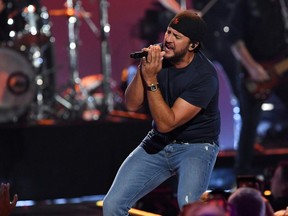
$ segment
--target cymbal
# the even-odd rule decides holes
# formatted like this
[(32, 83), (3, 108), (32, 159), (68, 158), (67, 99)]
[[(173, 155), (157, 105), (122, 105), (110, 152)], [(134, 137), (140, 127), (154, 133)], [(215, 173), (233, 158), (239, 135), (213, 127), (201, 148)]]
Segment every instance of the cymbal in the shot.
[(88, 91), (92, 91), (99, 87), (102, 83), (103, 81), (103, 75), (101, 74), (94, 74), (96, 75), (91, 75), (83, 77), (81, 80), (81, 84), (83, 88), (84, 88)]
[(49, 10), (49, 15), (54, 16), (79, 16), (81, 18), (90, 18), (92, 16), (90, 12), (77, 11), (74, 9), (51, 9), (53, 10)]

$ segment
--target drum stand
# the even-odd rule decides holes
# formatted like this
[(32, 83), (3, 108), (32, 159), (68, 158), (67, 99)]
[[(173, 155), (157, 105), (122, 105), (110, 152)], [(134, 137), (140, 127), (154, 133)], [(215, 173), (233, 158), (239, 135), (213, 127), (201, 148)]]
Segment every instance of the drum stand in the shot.
[[(46, 100), (45, 89), (48, 88), (47, 85), (54, 85), (54, 81), (52, 84), (52, 80), (48, 79), (49, 75), (53, 74), (54, 72), (54, 68), (48, 68), (46, 64), (49, 64), (46, 62), (42, 60), (44, 59), (43, 54), (47, 48), (48, 50), (50, 45), (48, 41), (45, 45), (39, 46), (32, 46), (30, 49), (30, 57), (29, 57), (32, 62), (35, 72), (36, 75), (34, 79), (35, 87), (36, 91), (35, 92), (35, 101), (32, 103), (30, 112), (28, 118), (29, 121), (38, 121), (50, 118), (53, 114), (52, 104), (47, 103)], [(54, 93), (54, 88), (53, 91)], [(50, 103), (52, 102), (51, 100)]]
[[(55, 96), (56, 101), (61, 104), (66, 108), (66, 112), (62, 113), (62, 118), (67, 119), (73, 119), (82, 118), (84, 108), (90, 110), (95, 109), (95, 101), (94, 97), (90, 96), (87, 91), (87, 90), (83, 88), (81, 84), (81, 80), (79, 76), (78, 63), (78, 52), (79, 30), (79, 17), (81, 14), (82, 7), (81, 6), (81, 2), (77, 0), (75, 2), (75, 4), (73, 0), (66, 0), (68, 15), (68, 34), (69, 44), (68, 48), (69, 54), (69, 60), (70, 78), (67, 91), (68, 95), (63, 97), (59, 95)], [(100, 116), (92, 116), (92, 119), (96, 119)], [(84, 101), (80, 102), (80, 98), (84, 98)], [(68, 12), (71, 11), (71, 14)]]
[[(41, 16), (45, 17), (46, 23), (43, 19), (43, 27), (45, 31), (41, 32), (39, 31), (36, 36), (32, 34), (28, 34), (28, 38), (27, 39), (24, 34), (23, 42), (20, 38), (20, 43), (27, 48), (26, 54), (32, 65), (35, 73), (35, 76), (33, 82), (33, 88), (35, 88), (35, 93), (34, 100), (31, 105), (27, 120), (31, 122), (50, 119), (54, 114), (52, 106), (54, 95), (55, 88), (54, 77), (54, 70), (53, 47), (50, 36), (51, 36), (49, 23), (47, 22), (49, 15), (45, 8), (41, 8)], [(31, 33), (33, 29), (38, 29), (36, 21), (38, 17), (34, 17), (35, 15), (34, 13), (28, 10), (27, 14), (24, 17), (29, 26)]]
[(108, 9), (109, 4), (107, 0), (100, 0), (100, 11), (101, 33), (101, 54), (102, 59), (101, 64), (102, 62), (103, 80), (104, 102), (102, 106), (102, 115), (106, 115), (112, 111), (114, 107), (113, 101), (113, 97), (110, 84), (111, 72), (111, 57), (110, 52), (109, 41), (108, 39), (110, 30), (110, 26), (108, 22), (108, 12), (107, 7)]

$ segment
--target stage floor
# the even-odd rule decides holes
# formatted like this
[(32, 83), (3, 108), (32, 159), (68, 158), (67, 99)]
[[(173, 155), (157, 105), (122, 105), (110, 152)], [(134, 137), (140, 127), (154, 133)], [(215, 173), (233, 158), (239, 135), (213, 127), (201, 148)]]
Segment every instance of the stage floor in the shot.
[[(68, 122), (51, 125), (36, 124), (32, 125), (0, 125), (1, 142), (0, 161), (0, 181), (11, 183), (11, 194), (17, 193), (21, 202), (25, 207), (18, 206), (12, 215), (61, 215), (102, 215), (101, 208), (96, 206), (96, 201), (102, 198), (108, 190), (121, 163), (142, 139), (150, 128), (152, 123), (148, 120), (137, 120), (129, 118), (110, 118), (109, 120), (88, 122)], [(280, 136), (269, 136), (264, 142), (257, 146), (253, 164), (260, 175), (265, 169), (275, 166), (280, 160), (287, 159), (288, 151), (288, 143), (287, 134)], [(175, 179), (172, 178), (138, 202), (136, 208), (156, 213), (160, 212), (164, 215), (176, 215), (177, 207), (175, 192)], [(233, 167), (235, 150), (226, 148), (220, 151), (210, 183), (209, 190), (218, 188), (229, 190), (235, 186), (235, 177)], [(27, 201), (34, 201), (33, 205), (28, 207)]]

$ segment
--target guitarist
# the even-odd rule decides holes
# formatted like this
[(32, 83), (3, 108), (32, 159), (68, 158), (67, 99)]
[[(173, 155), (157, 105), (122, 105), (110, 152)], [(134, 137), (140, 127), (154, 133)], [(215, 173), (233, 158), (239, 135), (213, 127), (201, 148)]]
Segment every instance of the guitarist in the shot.
[[(281, 62), (287, 55), (288, 26), (287, 7), (285, 0), (238, 0), (232, 14), (231, 20), (230, 31), (228, 35), (229, 42), (232, 44), (231, 48), (232, 52), (241, 65), (241, 71), (244, 75), (241, 79), (241, 88), (239, 97), (242, 120), (242, 124), (235, 163), (237, 174), (255, 174), (251, 168), (253, 156), (253, 148), (257, 135), (257, 128), (261, 115), (261, 106), (265, 100), (267, 95), (255, 94), (246, 86), (247, 77), (256, 83), (268, 83), (271, 79), (271, 74), (269, 74), (267, 68), (263, 66), (262, 62), (271, 63)], [(271, 89), (267, 89), (267, 92), (273, 91), (283, 102), (287, 106), (288, 84), (277, 85)], [(282, 81), (287, 75), (283, 73)]]

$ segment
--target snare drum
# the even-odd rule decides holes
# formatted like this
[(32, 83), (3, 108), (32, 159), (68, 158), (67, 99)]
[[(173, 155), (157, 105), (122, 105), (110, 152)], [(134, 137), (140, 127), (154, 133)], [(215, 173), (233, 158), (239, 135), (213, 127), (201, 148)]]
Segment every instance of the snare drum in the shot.
[(20, 52), (8, 47), (1, 47), (0, 50), (0, 123), (12, 122), (16, 122), (27, 110), (32, 101), (35, 94), (35, 84), (34, 86), (35, 73), (33, 68), (25, 56), (20, 53)]

